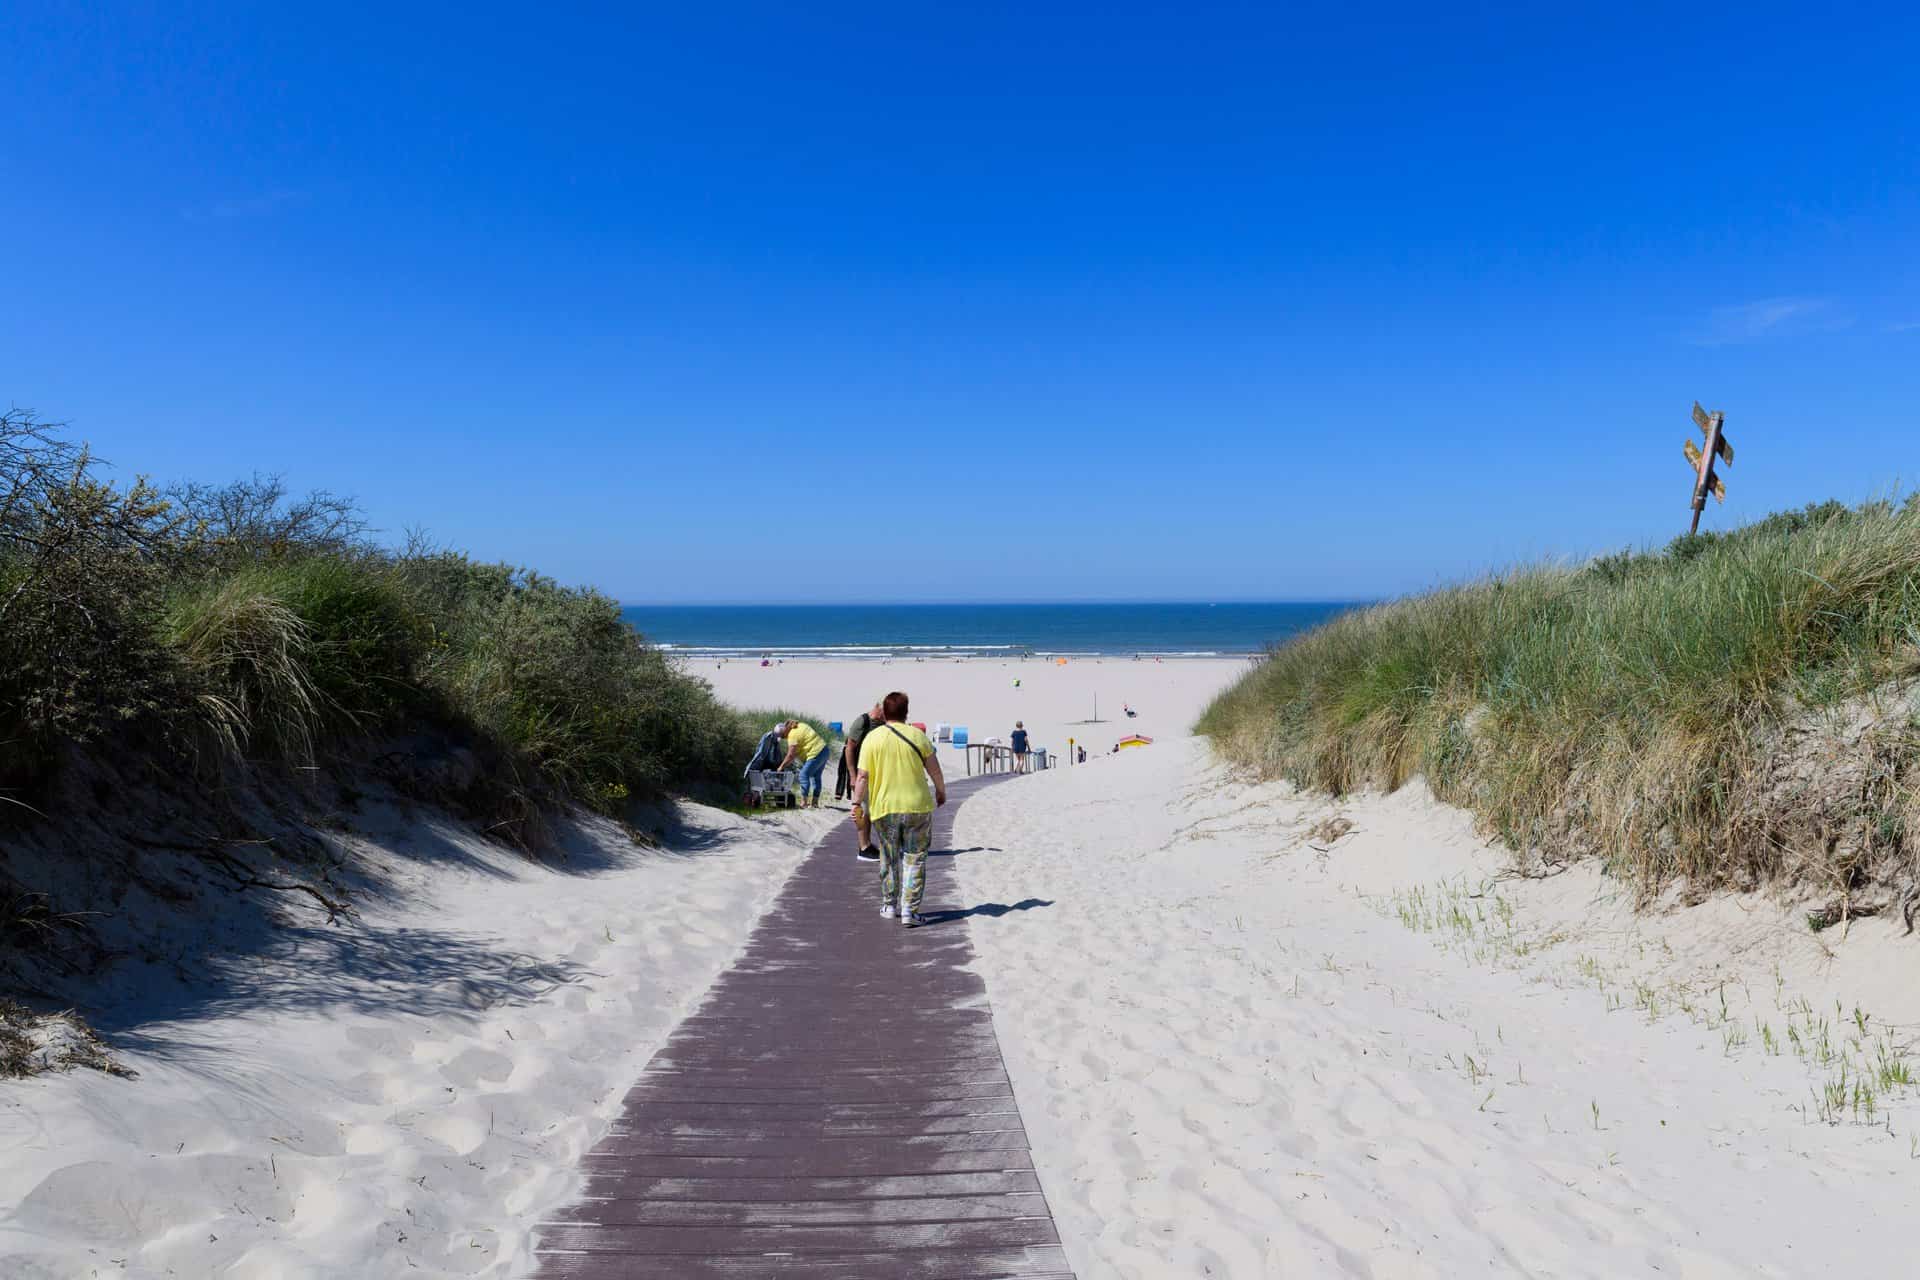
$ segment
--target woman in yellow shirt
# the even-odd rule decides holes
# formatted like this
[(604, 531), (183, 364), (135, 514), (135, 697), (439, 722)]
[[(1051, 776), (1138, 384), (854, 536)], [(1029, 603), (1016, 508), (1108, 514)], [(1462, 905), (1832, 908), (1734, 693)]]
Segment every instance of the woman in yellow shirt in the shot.
[(788, 768), (797, 760), (801, 763), (800, 774), (801, 801), (817, 808), (820, 804), (823, 774), (828, 755), (824, 738), (808, 724), (798, 719), (791, 719), (785, 722), (784, 736), (788, 742), (788, 750), (780, 766), (782, 771)]
[(933, 810), (946, 802), (946, 788), (934, 745), (922, 731), (904, 723), (910, 706), (906, 693), (893, 692), (883, 700), (883, 723), (869, 730), (862, 742), (854, 799), (856, 822), (864, 813), (879, 849), (883, 917), (898, 918), (910, 928), (925, 922), (918, 909), (924, 897), (926, 859), (931, 844)]

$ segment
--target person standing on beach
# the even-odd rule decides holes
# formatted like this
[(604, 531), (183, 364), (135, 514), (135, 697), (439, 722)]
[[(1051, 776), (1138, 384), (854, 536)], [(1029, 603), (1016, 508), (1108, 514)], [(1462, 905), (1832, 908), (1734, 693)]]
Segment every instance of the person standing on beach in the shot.
[(934, 745), (923, 732), (906, 723), (910, 702), (905, 692), (888, 693), (882, 703), (883, 723), (868, 732), (862, 747), (856, 781), (854, 808), (857, 822), (864, 815), (879, 843), (882, 917), (897, 918), (908, 928), (926, 923), (918, 909), (924, 897), (926, 860), (931, 842), (934, 809), (946, 803), (946, 788)]
[[(857, 787), (857, 774), (862, 744), (869, 732), (883, 724), (883, 703), (877, 701), (869, 711), (863, 712), (848, 725), (842, 763), (851, 782), (850, 790)], [(874, 844), (869, 820), (864, 812), (856, 807), (853, 815), (858, 837), (857, 859), (861, 861), (878, 861), (880, 856)]]
[(1017, 721), (1011, 736), (1011, 745), (1014, 758), (1014, 773), (1019, 774), (1028, 773), (1029, 738), (1023, 721)]
[(798, 719), (791, 719), (785, 722), (785, 737), (788, 743), (786, 755), (779, 768), (784, 771), (798, 761), (800, 765), (800, 782), (801, 802), (815, 808), (819, 807), (822, 788), (822, 781), (827, 755), (826, 741), (811, 726)]

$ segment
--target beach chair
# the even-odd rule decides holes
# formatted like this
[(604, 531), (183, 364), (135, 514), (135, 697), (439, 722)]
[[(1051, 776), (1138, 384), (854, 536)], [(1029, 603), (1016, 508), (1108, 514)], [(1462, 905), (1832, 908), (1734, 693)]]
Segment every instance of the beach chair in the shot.
[(799, 776), (797, 771), (757, 770), (749, 772), (746, 802), (749, 807), (779, 807), (792, 808), (798, 805)]
[(969, 741), (969, 732), (966, 726), (954, 725), (951, 730), (950, 742), (954, 746), (963, 748), (967, 746)]
[(952, 726), (944, 722), (936, 722), (934, 736), (935, 742), (951, 742)]

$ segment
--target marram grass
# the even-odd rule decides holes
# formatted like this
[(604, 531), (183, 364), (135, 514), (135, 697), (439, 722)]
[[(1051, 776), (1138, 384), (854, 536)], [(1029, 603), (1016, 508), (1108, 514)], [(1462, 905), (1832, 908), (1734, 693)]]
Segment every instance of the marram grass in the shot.
[[(1198, 726), (1228, 761), (1316, 790), (1393, 789), (1421, 773), (1441, 798), (1471, 808), (1485, 827), (1524, 854), (1598, 853), (1647, 893), (1682, 875), (1697, 882), (1749, 884), (1786, 875), (1813, 879), (1860, 874), (1822, 861), (1833, 850), (1782, 847), (1767, 810), (1782, 800), (1767, 783), (1768, 754), (1794, 719), (1887, 692), (1920, 671), (1920, 507), (1828, 504), (1778, 516), (1730, 534), (1681, 539), (1662, 553), (1605, 557), (1580, 567), (1539, 566), (1354, 611), (1280, 646), (1205, 711)], [(1901, 835), (1909, 817), (1920, 817), (1909, 773), (1920, 752), (1908, 722), (1875, 739), (1882, 784), (1860, 802), (1886, 808), (1880, 853), (1912, 866)]]

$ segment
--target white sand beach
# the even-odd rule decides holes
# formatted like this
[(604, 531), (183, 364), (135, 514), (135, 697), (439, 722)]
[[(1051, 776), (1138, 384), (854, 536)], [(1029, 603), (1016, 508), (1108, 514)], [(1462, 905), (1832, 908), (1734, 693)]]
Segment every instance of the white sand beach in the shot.
[[(935, 875), (957, 883), (1040, 1176), (1071, 1261), (1082, 1278), (1548, 1275), (1725, 1277), (1903, 1273), (1910, 1255), (1920, 1113), (1910, 1088), (1823, 1106), (1838, 1063), (1909, 1052), (1920, 1013), (1911, 949), (1881, 920), (1813, 938), (1783, 906), (1755, 897), (1640, 915), (1591, 867), (1539, 881), (1499, 880), (1505, 858), (1420, 787), (1339, 804), (1229, 777), (1187, 729), (1241, 662), (734, 663), (709, 675), (727, 700), (848, 718), (892, 687), (911, 693), (915, 719), (967, 723), (980, 740), (1025, 720), (1039, 746), (1089, 741), (1090, 763), (995, 785), (967, 801)], [(662, 848), (639, 848), (612, 824), (584, 822), (568, 833), (569, 865), (535, 865), (461, 832), (392, 821), (351, 838), (394, 889), (349, 926), (294, 931), (283, 950), (171, 993), (178, 1007), (116, 1038), (133, 1081), (78, 1070), (11, 1084), (0, 1095), (0, 1272), (11, 1278), (528, 1276), (537, 1226), (581, 1186), (578, 1166), (654, 1049), (731, 959), (799, 857), (844, 809), (755, 821), (685, 805)], [(1153, 747), (1107, 755), (1129, 730), (1155, 737)]]
[[(1248, 668), (1248, 659), (1205, 658), (1187, 659), (1075, 658), (1063, 663), (1037, 657), (1029, 659), (891, 660), (790, 659), (764, 668), (753, 661), (689, 664), (688, 670), (710, 681), (721, 698), (739, 707), (784, 706), (847, 723), (889, 691), (900, 689), (911, 695), (911, 718), (931, 728), (940, 722), (967, 726), (972, 743), (1007, 738), (1017, 721), (1024, 721), (1035, 747), (1063, 753), (1070, 739), (1085, 747), (1090, 759), (1106, 754), (1129, 733), (1153, 737), (1185, 735), (1212, 696)], [(964, 768), (963, 753), (943, 747), (943, 768)]]

